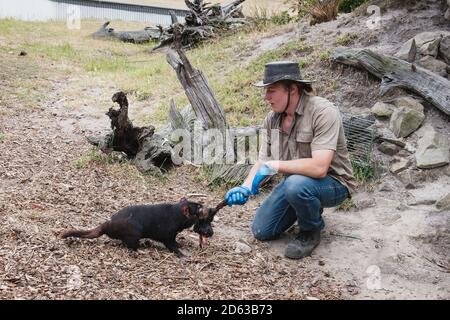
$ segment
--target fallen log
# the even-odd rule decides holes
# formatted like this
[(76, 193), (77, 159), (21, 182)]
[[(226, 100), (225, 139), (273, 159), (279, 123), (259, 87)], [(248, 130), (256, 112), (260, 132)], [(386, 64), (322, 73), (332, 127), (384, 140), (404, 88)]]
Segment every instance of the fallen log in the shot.
[(128, 100), (124, 92), (118, 92), (113, 95), (112, 100), (120, 105), (119, 109), (110, 108), (106, 114), (110, 118), (112, 132), (103, 137), (88, 137), (88, 141), (92, 144), (97, 146), (104, 152), (108, 154), (114, 151), (122, 152), (126, 154), (127, 158), (133, 160), (133, 162), (140, 171), (146, 173), (161, 175), (163, 170), (167, 169), (172, 165), (171, 156), (172, 147), (166, 139), (155, 133), (155, 129), (153, 126), (141, 127), (134, 127), (128, 116)]
[[(184, 0), (189, 10), (185, 17), (185, 23), (180, 23), (176, 20), (172, 19), (171, 26), (163, 30), (161, 37), (160, 43), (151, 50), (153, 51), (178, 41), (183, 48), (189, 48), (194, 46), (203, 40), (214, 37), (218, 34), (226, 31), (246, 24), (247, 22), (243, 14), (241, 4), (246, 0), (235, 0), (224, 6), (218, 4), (210, 5), (202, 0), (193, 0), (195, 1)], [(180, 31), (179, 38), (175, 38), (176, 28)]]
[(134, 31), (115, 31), (114, 28), (107, 28), (111, 21), (106, 21), (94, 34), (93, 32), (92, 37), (97, 38), (117, 39), (124, 42), (139, 43), (144, 43), (159, 40), (161, 36), (162, 29), (157, 27), (147, 27), (142, 30)]
[(409, 90), (421, 96), (427, 101), (446, 114), (450, 116), (450, 81), (428, 70), (421, 67), (394, 57), (376, 53), (370, 50), (366, 49), (361, 50), (345, 48), (337, 48), (332, 55), (332, 61), (348, 65), (366, 70), (381, 80), (381, 86), (380, 90), (383, 95), (391, 89), (397, 87)]

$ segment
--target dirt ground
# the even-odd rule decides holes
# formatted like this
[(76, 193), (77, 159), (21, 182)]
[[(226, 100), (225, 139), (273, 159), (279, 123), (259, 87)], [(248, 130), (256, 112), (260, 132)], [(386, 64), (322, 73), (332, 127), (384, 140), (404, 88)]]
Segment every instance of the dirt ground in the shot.
[[(25, 108), (20, 101), (5, 96), (12, 85), (6, 75), (20, 73), (36, 63), (6, 52), (0, 52), (9, 63), (0, 70), (0, 130), (5, 136), (0, 142), (0, 299), (317, 299), (450, 299), (450, 263), (448, 255), (450, 247), (450, 212), (438, 212), (433, 202), (450, 191), (450, 173), (447, 167), (430, 175), (415, 189), (407, 191), (401, 183), (391, 176), (381, 176), (379, 182), (390, 181), (394, 187), (394, 192), (379, 191), (378, 185), (365, 192), (363, 187), (354, 198), (357, 208), (347, 211), (326, 208), (324, 215), (326, 224), (321, 243), (312, 256), (299, 261), (284, 259), (283, 252), (286, 244), (295, 234), (295, 228), (277, 241), (260, 242), (253, 239), (250, 228), (253, 213), (265, 197), (268, 190), (243, 206), (223, 209), (214, 223), (215, 234), (207, 248), (199, 249), (197, 236), (191, 231), (183, 231), (178, 238), (187, 257), (180, 260), (156, 242), (146, 241), (137, 253), (130, 252), (116, 241), (104, 237), (93, 240), (62, 240), (57, 236), (66, 227), (91, 227), (101, 223), (117, 210), (127, 205), (178, 201), (184, 195), (213, 206), (223, 198), (223, 190), (210, 190), (198, 179), (199, 169), (187, 166), (180, 167), (161, 179), (141, 175), (129, 164), (107, 164), (102, 159), (83, 161), (92, 151), (85, 136), (107, 132), (109, 125), (103, 110), (93, 108), (97, 99), (109, 99), (110, 83), (96, 83), (98, 90), (89, 90), (89, 80), (82, 75), (53, 72), (39, 83), (47, 98), (37, 108)], [(340, 104), (343, 110), (364, 114), (378, 99), (378, 82), (362, 73), (316, 61), (309, 70), (319, 83), (334, 75), (339, 80), (334, 91), (326, 88), (326, 84), (318, 85), (326, 97)], [(337, 20), (311, 28), (303, 24), (295, 26), (289, 33), (261, 40), (255, 54), (271, 49), (296, 36), (302, 36), (316, 45), (331, 47), (339, 34), (360, 30), (365, 22), (345, 15)], [(380, 40), (372, 46), (391, 54), (408, 38), (411, 25), (427, 28), (440, 28), (423, 13), (416, 15), (415, 21), (400, 25), (407, 11), (397, 10), (385, 15), (386, 28), (368, 32)], [(443, 132), (448, 129), (448, 119), (427, 107), (427, 118)], [(84, 88), (86, 104), (73, 103), (78, 97), (66, 94), (72, 85)], [(354, 46), (360, 45), (368, 38), (360, 35)], [(23, 77), (39, 77), (38, 69)], [(243, 65), (252, 59), (252, 55), (243, 60)]]

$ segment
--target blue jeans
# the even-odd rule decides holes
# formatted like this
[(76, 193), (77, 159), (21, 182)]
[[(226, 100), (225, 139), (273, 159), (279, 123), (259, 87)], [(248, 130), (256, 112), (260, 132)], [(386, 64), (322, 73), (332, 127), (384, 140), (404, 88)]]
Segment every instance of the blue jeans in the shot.
[(297, 220), (301, 230), (308, 231), (306, 230), (323, 229), (325, 225), (320, 213), (321, 207), (333, 207), (339, 205), (349, 196), (348, 189), (338, 181), (329, 176), (319, 179), (312, 178), (301, 175), (291, 175), (278, 184), (256, 212), (252, 225), (252, 231), (256, 239), (261, 240), (271, 240), (277, 238), (283, 232), (293, 225)]

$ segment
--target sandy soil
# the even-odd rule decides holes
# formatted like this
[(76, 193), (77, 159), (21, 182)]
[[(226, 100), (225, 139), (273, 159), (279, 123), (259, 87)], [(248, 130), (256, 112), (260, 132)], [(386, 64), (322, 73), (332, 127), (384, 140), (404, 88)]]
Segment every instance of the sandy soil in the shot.
[[(109, 128), (104, 112), (86, 105), (67, 108), (68, 100), (77, 98), (65, 95), (69, 87), (87, 82), (80, 76), (54, 74), (42, 83), (49, 96), (41, 108), (30, 110), (17, 103), (0, 104), (0, 130), (6, 136), (0, 143), (0, 242), (0, 299), (40, 298), (125, 299), (196, 298), (277, 299), (364, 299), (368, 298), (391, 299), (450, 299), (450, 263), (448, 255), (450, 247), (450, 212), (438, 212), (433, 203), (448, 192), (450, 184), (449, 169), (445, 168), (425, 178), (416, 189), (408, 190), (393, 176), (380, 176), (380, 182), (390, 181), (394, 188), (393, 192), (380, 191), (376, 185), (370, 193), (362, 190), (353, 198), (357, 207), (347, 212), (328, 208), (324, 214), (326, 225), (321, 244), (312, 256), (299, 261), (283, 259), (284, 246), (296, 232), (295, 228), (278, 240), (265, 243), (254, 240), (250, 231), (252, 215), (266, 195), (267, 191), (243, 206), (223, 209), (214, 224), (215, 234), (209, 246), (199, 249), (194, 232), (185, 231), (178, 236), (188, 257), (180, 260), (156, 243), (147, 240), (137, 253), (130, 252), (117, 242), (106, 238), (85, 241), (60, 239), (57, 234), (65, 228), (95, 226), (126, 205), (144, 203), (173, 202), (187, 195), (213, 206), (223, 197), (223, 191), (209, 189), (197, 179), (198, 171), (191, 167), (178, 168), (163, 179), (142, 176), (129, 164), (106, 164), (101, 161), (80, 161), (91, 149), (84, 136), (105, 132)], [(377, 81), (349, 68), (331, 67), (318, 61), (307, 70), (316, 78), (323, 95), (338, 103), (346, 111), (365, 113), (379, 98)], [(389, 12), (384, 18), (385, 26), (381, 30), (362, 32), (353, 46), (369, 45), (391, 54), (409, 37), (411, 26), (417, 26), (418, 30), (439, 28), (426, 12), (417, 13), (415, 20), (399, 25), (409, 13), (401, 10)], [(346, 14), (337, 20), (311, 28), (301, 23), (286, 34), (262, 40), (254, 54), (276, 47), (295, 36), (302, 36), (314, 45), (333, 46), (334, 39), (341, 34), (363, 30), (363, 23)], [(427, 107), (428, 120), (446, 130), (449, 120)], [(92, 100), (105, 99), (104, 95), (111, 90), (105, 83), (99, 92), (86, 90), (84, 94)], [(10, 72), (21, 72), (25, 60), (14, 59), (14, 63), (9, 64)], [(326, 79), (331, 76), (340, 79), (335, 90), (327, 90)], [(368, 33), (378, 40), (368, 45)], [(6, 80), (0, 78), (3, 91), (8, 85)], [(251, 62), (252, 54), (243, 63)]]

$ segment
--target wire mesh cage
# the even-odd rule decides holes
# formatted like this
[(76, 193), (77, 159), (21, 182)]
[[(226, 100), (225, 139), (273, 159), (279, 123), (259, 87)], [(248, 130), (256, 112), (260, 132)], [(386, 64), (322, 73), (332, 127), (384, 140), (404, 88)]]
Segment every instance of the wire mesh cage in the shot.
[(374, 124), (375, 120), (371, 118), (353, 115), (348, 113), (342, 113), (344, 132), (346, 137), (348, 150), (353, 161), (362, 162), (368, 162), (372, 159), (372, 155), (375, 132)]

